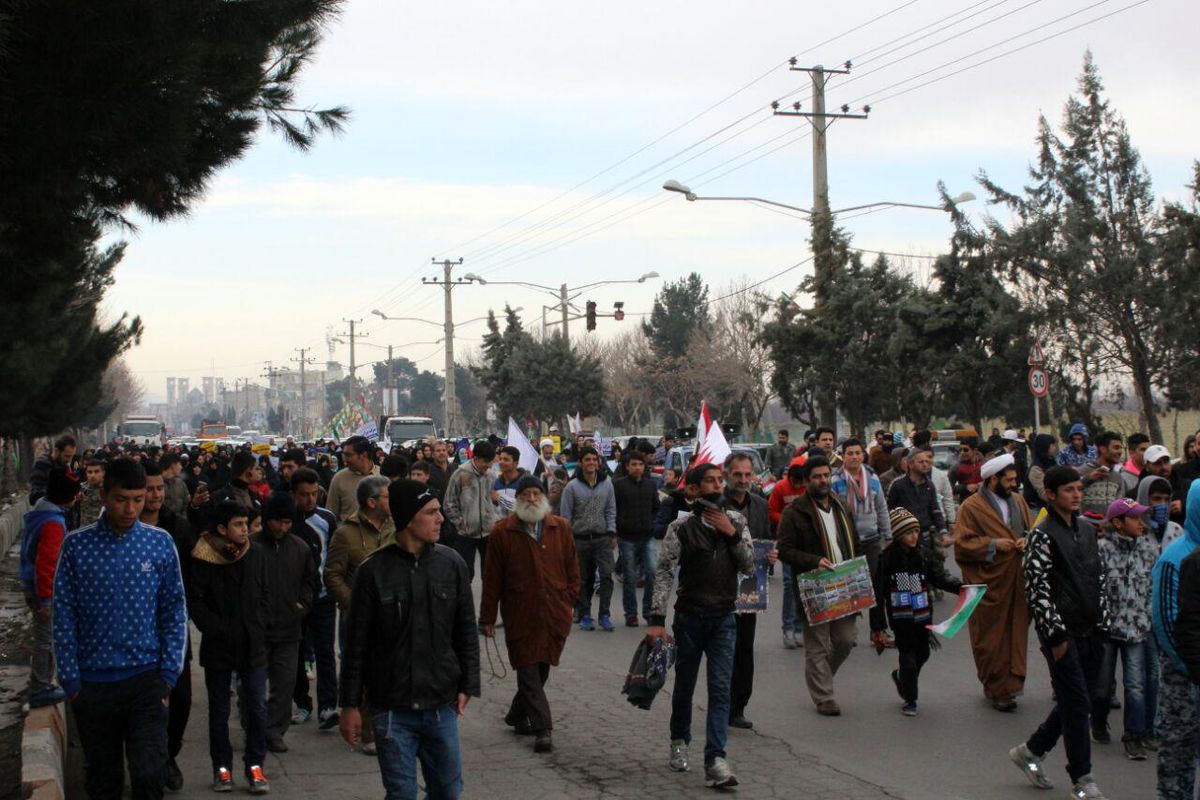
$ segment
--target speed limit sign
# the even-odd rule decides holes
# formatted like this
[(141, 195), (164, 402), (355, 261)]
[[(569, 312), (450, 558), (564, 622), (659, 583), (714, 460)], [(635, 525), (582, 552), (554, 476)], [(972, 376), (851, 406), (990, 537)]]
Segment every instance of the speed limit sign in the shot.
[(1036, 398), (1041, 398), (1046, 396), (1048, 392), (1048, 374), (1044, 369), (1038, 366), (1033, 366), (1028, 373), (1028, 387), (1032, 395)]

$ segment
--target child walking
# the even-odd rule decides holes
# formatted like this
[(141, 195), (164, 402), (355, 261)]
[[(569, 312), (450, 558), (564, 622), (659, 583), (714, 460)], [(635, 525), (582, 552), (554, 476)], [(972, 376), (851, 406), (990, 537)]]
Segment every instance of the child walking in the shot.
[(1111, 613), (1108, 636), (1104, 643), (1099, 679), (1093, 699), (1091, 720), (1093, 740), (1104, 745), (1110, 741), (1108, 718), (1118, 655), (1121, 659), (1124, 689), (1123, 743), (1126, 756), (1133, 761), (1147, 759), (1145, 742), (1155, 709), (1149, 706), (1148, 679), (1149, 668), (1147, 640), (1152, 634), (1151, 607), (1152, 571), (1160, 551), (1153, 536), (1147, 534), (1142, 520), (1152, 509), (1127, 498), (1113, 501), (1107, 509), (1106, 520), (1116, 534), (1098, 539), (1099, 554), (1109, 594)]
[(941, 560), (930, 550), (919, 547), (920, 525), (916, 517), (902, 507), (890, 511), (892, 541), (882, 552), (875, 581), (876, 605), (870, 611), (871, 638), (880, 654), (886, 645), (886, 629), (891, 626), (899, 656), (899, 668), (890, 674), (904, 703), (900, 711), (906, 716), (917, 716), (918, 680), (921, 669), (928, 659), (933, 635), (926, 627), (932, 620), (930, 597), (932, 587), (957, 594), (962, 586), (962, 582), (948, 574)]

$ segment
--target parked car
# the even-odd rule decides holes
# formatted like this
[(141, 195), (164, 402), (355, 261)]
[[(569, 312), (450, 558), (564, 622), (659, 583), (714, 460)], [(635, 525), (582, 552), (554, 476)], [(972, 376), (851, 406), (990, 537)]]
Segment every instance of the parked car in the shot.
[[(662, 465), (658, 465), (653, 468), (654, 475), (664, 475), (668, 468), (675, 470), (676, 475), (681, 476), (691, 463), (695, 455), (696, 445), (692, 443), (673, 447), (667, 454)], [(758, 449), (750, 445), (738, 443), (731, 446), (731, 450), (736, 453), (745, 453), (749, 455), (753, 464), (753, 471), (755, 475), (754, 486), (756, 490), (761, 491), (763, 485), (773, 482)]]

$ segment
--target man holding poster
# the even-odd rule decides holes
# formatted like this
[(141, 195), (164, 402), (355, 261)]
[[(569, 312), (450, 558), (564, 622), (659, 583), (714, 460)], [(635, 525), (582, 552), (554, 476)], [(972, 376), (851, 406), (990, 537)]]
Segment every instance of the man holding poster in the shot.
[(766, 566), (760, 562), (759, 553), (766, 549), (766, 564), (774, 564), (778, 554), (770, 540), (772, 536), (769, 523), (767, 502), (763, 497), (750, 492), (754, 472), (752, 459), (745, 451), (729, 454), (725, 461), (725, 496), (728, 508), (735, 510), (745, 518), (755, 547), (754, 594), (758, 601), (753, 608), (742, 608), (742, 594), (739, 590), (739, 606), (735, 615), (737, 628), (731, 683), (730, 727), (750, 730), (754, 724), (743, 716), (753, 691), (754, 663), (754, 643), (758, 613), (766, 608)]
[[(792, 566), (794, 573), (802, 573), (821, 568), (832, 570), (838, 563), (856, 558), (857, 534), (850, 514), (840, 499), (831, 492), (831, 469), (827, 458), (817, 456), (807, 459), (804, 468), (807, 492), (790, 504), (782, 513), (777, 533), (778, 558)], [(820, 624), (813, 624), (812, 618), (804, 628), (805, 668), (807, 685), (818, 712), (825, 716), (838, 716), (841, 712), (833, 693), (833, 676), (855, 646), (857, 615), (849, 615)], [(803, 601), (797, 596), (797, 608), (803, 608)], [(797, 591), (794, 580), (791, 591)]]

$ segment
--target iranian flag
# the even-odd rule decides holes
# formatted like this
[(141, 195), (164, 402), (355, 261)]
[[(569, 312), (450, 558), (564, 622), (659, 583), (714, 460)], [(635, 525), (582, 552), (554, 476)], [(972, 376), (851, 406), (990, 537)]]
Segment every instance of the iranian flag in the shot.
[(968, 584), (961, 587), (957, 604), (951, 615), (945, 620), (935, 625), (927, 625), (928, 630), (951, 639), (966, 623), (986, 593), (986, 586), (981, 584)]

